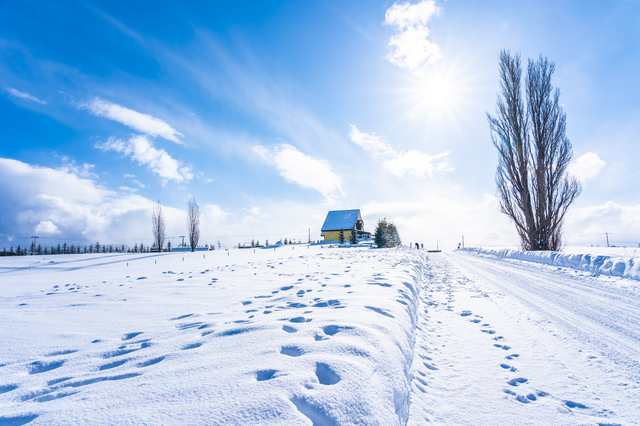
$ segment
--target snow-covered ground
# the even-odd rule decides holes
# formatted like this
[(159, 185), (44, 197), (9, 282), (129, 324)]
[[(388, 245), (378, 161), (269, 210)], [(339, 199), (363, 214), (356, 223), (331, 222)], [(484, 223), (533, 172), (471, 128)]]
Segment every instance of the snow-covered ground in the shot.
[(339, 248), (295, 246), (268, 250), (242, 250), (170, 254), (37, 256), (0, 258), (0, 424), (233, 424), (332, 425), (475, 424), (598, 425), (636, 424), (640, 416), (640, 285), (638, 281), (465, 252), (439, 253), (402, 249)]

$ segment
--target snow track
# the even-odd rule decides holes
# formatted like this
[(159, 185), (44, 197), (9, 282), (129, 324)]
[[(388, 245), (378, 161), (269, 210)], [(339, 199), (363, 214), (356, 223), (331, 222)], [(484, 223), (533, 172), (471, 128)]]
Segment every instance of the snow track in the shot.
[(637, 424), (640, 416), (638, 377), (639, 342), (638, 335), (638, 291), (634, 280), (597, 276), (572, 270), (456, 252), (429, 255), (421, 298), (419, 325), (413, 371), (412, 396), (409, 424), (435, 423), (449, 425), (465, 424), (606, 425)]

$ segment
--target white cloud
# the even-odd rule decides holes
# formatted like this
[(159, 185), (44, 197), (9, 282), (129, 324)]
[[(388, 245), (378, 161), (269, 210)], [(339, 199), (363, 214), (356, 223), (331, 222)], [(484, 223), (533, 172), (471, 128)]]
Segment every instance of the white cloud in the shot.
[(385, 24), (398, 26), (399, 32), (390, 39), (389, 45), (395, 47), (395, 51), (387, 55), (387, 59), (394, 64), (408, 69), (417, 75), (421, 75), (425, 66), (440, 60), (442, 56), (439, 46), (427, 39), (430, 32), (426, 25), (433, 15), (440, 13), (440, 9), (433, 0), (424, 0), (416, 4), (404, 3), (400, 4), (396, 3), (386, 11)]
[(640, 243), (640, 205), (623, 205), (609, 201), (603, 204), (570, 209), (567, 214), (565, 235), (569, 244), (575, 245), (579, 244), (586, 245), (595, 244), (606, 245), (605, 233), (609, 233), (610, 243), (621, 246), (625, 245), (637, 248)]
[(341, 188), (341, 179), (332, 171), (328, 162), (305, 155), (294, 147), (288, 144), (282, 144), (270, 149), (260, 146), (255, 146), (253, 150), (264, 159), (276, 166), (280, 173), (280, 175), (290, 182), (296, 183), (306, 188), (315, 189), (328, 199), (332, 199), (337, 192), (344, 198), (344, 194)]
[(40, 104), (45, 105), (48, 103), (28, 93), (23, 92), (19, 91), (16, 89), (11, 87), (7, 87), (6, 89), (11, 95), (24, 99), (30, 100)]
[(183, 135), (170, 126), (170, 125), (159, 119), (150, 115), (144, 114), (138, 112), (105, 100), (97, 98), (87, 103), (81, 104), (81, 108), (86, 108), (94, 115), (107, 118), (120, 123), (133, 129), (151, 136), (159, 136), (171, 141), (182, 144), (178, 137)]
[(97, 144), (96, 147), (105, 151), (112, 150), (123, 154), (130, 157), (141, 165), (146, 165), (150, 170), (166, 180), (173, 180), (177, 182), (189, 181), (194, 178), (190, 167), (180, 167), (180, 162), (172, 157), (163, 149), (156, 149), (152, 144), (145, 136), (139, 135), (131, 137), (128, 141), (112, 138), (101, 144)]
[(37, 234), (48, 236), (56, 234), (61, 234), (58, 228), (52, 221), (49, 220), (45, 221), (41, 221), (35, 226), (34, 231)]
[(415, 177), (422, 178), (426, 176), (433, 177), (434, 170), (440, 172), (452, 170), (448, 161), (449, 150), (433, 156), (422, 153), (416, 150), (399, 153), (396, 157), (383, 163), (383, 166), (393, 174), (402, 178), (405, 174)]
[(597, 154), (590, 152), (578, 158), (569, 165), (568, 172), (576, 177), (580, 182), (586, 182), (595, 178), (599, 174), (606, 164)]
[(361, 132), (355, 125), (351, 125), (351, 129), (349, 136), (352, 141), (373, 155), (374, 158), (393, 156), (397, 154), (388, 142), (374, 133), (369, 134)]
[(383, 167), (396, 176), (402, 177), (406, 174), (415, 177), (422, 178), (426, 176), (433, 177), (434, 172), (444, 172), (453, 170), (448, 160), (449, 150), (435, 155), (428, 155), (416, 150), (399, 152), (393, 149), (391, 145), (383, 138), (372, 133), (369, 134), (359, 131), (355, 125), (351, 125), (351, 129), (349, 136), (353, 142), (357, 144), (370, 153), (377, 159), (384, 159)]
[(135, 175), (131, 174), (124, 174), (123, 177), (126, 178), (135, 178)]

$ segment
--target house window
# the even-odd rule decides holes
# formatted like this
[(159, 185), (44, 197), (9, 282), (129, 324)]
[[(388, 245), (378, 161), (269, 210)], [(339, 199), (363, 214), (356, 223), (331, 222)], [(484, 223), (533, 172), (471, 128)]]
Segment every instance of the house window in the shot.
[(330, 235), (330, 239), (333, 239), (333, 235)]

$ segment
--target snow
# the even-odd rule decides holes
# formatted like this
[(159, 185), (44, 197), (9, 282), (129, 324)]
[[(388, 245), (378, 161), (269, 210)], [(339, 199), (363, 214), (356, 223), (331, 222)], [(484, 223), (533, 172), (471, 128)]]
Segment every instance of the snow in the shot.
[(270, 250), (237, 250), (194, 253), (108, 254), (12, 257), (0, 260), (0, 424), (233, 424), (318, 425), (519, 424), (634, 424), (639, 418), (640, 292), (637, 281), (463, 251), (429, 254), (422, 250), (294, 245)]
[(627, 258), (621, 257), (603, 255), (587, 254), (565, 253), (549, 251), (518, 251), (505, 249), (500, 250), (477, 248), (464, 248), (463, 250), (472, 252), (482, 255), (506, 259), (515, 259), (561, 267), (566, 267), (589, 272), (607, 275), (630, 278), (640, 280), (640, 259), (631, 257)]

